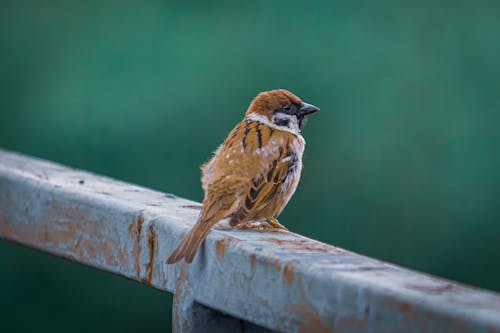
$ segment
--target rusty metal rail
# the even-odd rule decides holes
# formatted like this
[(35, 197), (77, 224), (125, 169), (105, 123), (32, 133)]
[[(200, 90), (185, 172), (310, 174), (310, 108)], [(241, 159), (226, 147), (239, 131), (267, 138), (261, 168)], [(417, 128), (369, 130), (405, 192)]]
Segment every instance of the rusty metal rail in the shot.
[(195, 221), (200, 207), (199, 203), (37, 159), (0, 150), (0, 238), (41, 250), (132, 279), (170, 293), (174, 293), (173, 327), (175, 332), (276, 332), (500, 332), (500, 296), (492, 292), (464, 286), (454, 282), (416, 272), (360, 255), (289, 232), (265, 233), (231, 230), (220, 227), (212, 231), (192, 264), (165, 265), (165, 260)]

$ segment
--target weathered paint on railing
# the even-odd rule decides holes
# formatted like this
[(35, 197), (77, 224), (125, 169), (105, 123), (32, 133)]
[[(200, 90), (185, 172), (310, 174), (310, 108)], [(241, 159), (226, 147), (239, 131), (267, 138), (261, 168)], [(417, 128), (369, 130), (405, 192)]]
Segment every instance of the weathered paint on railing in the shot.
[(416, 272), (360, 255), (289, 232), (264, 232), (229, 230), (221, 226), (212, 231), (192, 264), (165, 265), (166, 258), (194, 223), (200, 208), (199, 203), (48, 162), (0, 150), (0, 237), (123, 276), (174, 294), (174, 330), (178, 332), (194, 332), (198, 330), (262, 332), (266, 331), (305, 332), (500, 332), (500, 297), (496, 293), (464, 286), (454, 282)]

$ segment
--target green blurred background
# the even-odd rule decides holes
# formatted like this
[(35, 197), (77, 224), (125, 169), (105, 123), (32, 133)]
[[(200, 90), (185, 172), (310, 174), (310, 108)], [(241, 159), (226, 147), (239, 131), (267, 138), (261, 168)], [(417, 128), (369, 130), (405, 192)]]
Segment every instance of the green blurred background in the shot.
[[(146, 2), (114, 1), (58, 2), (18, 1), (0, 4), (0, 146), (200, 201), (199, 167), (243, 114), (252, 97), (264, 89), (287, 88), (309, 102), (321, 106), (321, 112), (311, 117), (303, 133), (307, 141), (302, 182), (280, 220), (293, 231), (370, 256), (481, 287), (500, 291), (500, 123), (500, 1), (401, 2), (395, 1), (358, 3), (349, 1), (300, 2)], [(12, 244), (0, 242), (0, 321), (4, 332), (169, 331), (171, 296), (132, 282)]]

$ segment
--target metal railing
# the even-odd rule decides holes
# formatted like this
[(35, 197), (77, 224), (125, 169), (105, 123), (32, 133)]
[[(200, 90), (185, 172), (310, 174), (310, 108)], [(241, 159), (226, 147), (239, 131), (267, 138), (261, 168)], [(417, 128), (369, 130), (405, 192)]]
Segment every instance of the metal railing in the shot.
[(200, 207), (199, 203), (26, 156), (0, 150), (0, 238), (41, 250), (141, 282), (174, 295), (173, 326), (175, 332), (462, 332), (500, 332), (500, 296), (492, 292), (461, 285), (457, 283), (406, 269), (332, 246), (289, 232), (268, 232), (242, 231), (219, 227), (211, 232), (192, 264), (165, 265), (165, 260), (196, 220)]

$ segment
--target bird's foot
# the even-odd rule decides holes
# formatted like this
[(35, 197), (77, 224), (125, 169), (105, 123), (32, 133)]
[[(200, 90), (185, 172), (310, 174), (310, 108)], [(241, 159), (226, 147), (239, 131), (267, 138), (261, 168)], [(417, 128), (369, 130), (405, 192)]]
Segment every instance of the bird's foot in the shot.
[(234, 226), (236, 228), (242, 230), (258, 230), (269, 229), (273, 229), (273, 227), (266, 222), (256, 221), (251, 221), (249, 222), (241, 223)]
[(273, 228), (281, 229), (284, 230), (288, 230), (284, 225), (280, 224), (278, 220), (274, 217), (268, 217), (267, 220), (268, 220), (268, 224)]
[(287, 230), (285, 227), (278, 223), (279, 227), (274, 223), (272, 224), (266, 221), (250, 221), (248, 222), (238, 224), (233, 227), (234, 228), (241, 230), (254, 230), (258, 231), (269, 230), (277, 230), (275, 229)]
[(277, 219), (273, 217), (269, 218), (267, 218), (267, 221), (252, 221), (241, 223), (234, 225), (234, 228), (242, 230), (273, 230), (277, 229), (284, 230), (288, 230), (286, 227), (279, 223)]

